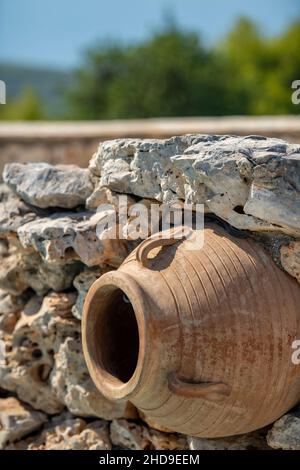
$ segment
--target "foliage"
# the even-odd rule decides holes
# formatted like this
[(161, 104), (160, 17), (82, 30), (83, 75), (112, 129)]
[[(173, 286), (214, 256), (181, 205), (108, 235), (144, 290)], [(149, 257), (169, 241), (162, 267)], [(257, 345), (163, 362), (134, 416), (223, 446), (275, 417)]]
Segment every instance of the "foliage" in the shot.
[(76, 74), (74, 86), (69, 96), (73, 118), (91, 119), (130, 118), (194, 115), (218, 115), (227, 113), (228, 93), (227, 85), (222, 74), (224, 67), (222, 57), (221, 61), (213, 51), (206, 50), (202, 45), (197, 35), (193, 33), (185, 33), (172, 29), (159, 34), (142, 44), (128, 47), (112, 45), (89, 51), (86, 64)]
[(35, 92), (30, 88), (25, 88), (19, 97), (18, 97), (4, 105), (1, 105), (0, 110), (0, 120), (39, 120), (44, 118), (41, 101)]
[(235, 100), (232, 111), (235, 114), (251, 114), (255, 115), (264, 114), (278, 114), (299, 113), (299, 109), (291, 102), (291, 85), (293, 81), (300, 78), (300, 57), (299, 53), (300, 35), (300, 22), (293, 24), (280, 36), (276, 38), (266, 39), (262, 36), (254, 24), (246, 19), (241, 19), (233, 30), (219, 47), (218, 51), (223, 57), (231, 74), (230, 87)]
[[(291, 25), (281, 34), (272, 38), (264, 36), (254, 23), (242, 17), (220, 43), (210, 47), (206, 46), (196, 33), (183, 31), (172, 24), (143, 42), (129, 45), (114, 43), (99, 43), (85, 53), (83, 64), (66, 83), (61, 98), (65, 111), (46, 114), (48, 118), (88, 119), (139, 118), (149, 117), (226, 115), (295, 114), (299, 113), (299, 106), (294, 105), (291, 100), (292, 91), (291, 86), (294, 80), (300, 79), (300, 20)], [(27, 90), (12, 103), (0, 107), (0, 118), (13, 119), (40, 119), (44, 114), (37, 96), (31, 91)], [(47, 108), (43, 100), (43, 108)]]
[(282, 34), (275, 38), (265, 38), (251, 21), (242, 18), (222, 42), (211, 49), (204, 46), (196, 34), (181, 31), (173, 26), (141, 44), (124, 47), (119, 45), (101, 45), (89, 51), (84, 65), (76, 74), (73, 87), (69, 95), (71, 110), (70, 117), (85, 119), (135, 118), (146, 117), (243, 114), (286, 114), (299, 112), (298, 108), (291, 102), (291, 85), (293, 80), (300, 79), (300, 22), (293, 24)]

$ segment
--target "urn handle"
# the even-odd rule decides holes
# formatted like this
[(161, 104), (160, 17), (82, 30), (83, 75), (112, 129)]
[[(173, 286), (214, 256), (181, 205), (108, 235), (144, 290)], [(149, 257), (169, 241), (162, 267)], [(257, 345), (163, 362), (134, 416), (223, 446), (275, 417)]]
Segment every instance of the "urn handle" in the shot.
[(169, 375), (168, 382), (169, 390), (178, 395), (188, 398), (201, 398), (206, 399), (210, 401), (217, 402), (222, 402), (230, 395), (231, 389), (228, 385), (221, 382), (217, 383), (207, 382), (197, 382), (199, 383), (192, 382), (188, 382), (178, 377), (177, 373), (173, 372)]
[(161, 246), (173, 245), (179, 241), (185, 239), (190, 235), (191, 231), (192, 230), (185, 226), (179, 226), (171, 228), (171, 229), (156, 233), (142, 242), (138, 247), (136, 251), (136, 257), (137, 261), (141, 263), (143, 267), (148, 267), (148, 254), (155, 248)]

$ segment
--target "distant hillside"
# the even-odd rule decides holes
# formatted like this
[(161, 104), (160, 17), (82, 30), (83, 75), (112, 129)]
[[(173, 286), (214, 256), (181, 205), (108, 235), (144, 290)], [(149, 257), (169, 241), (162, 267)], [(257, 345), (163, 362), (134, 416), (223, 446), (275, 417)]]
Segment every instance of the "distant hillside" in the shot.
[(63, 97), (63, 90), (69, 87), (72, 77), (72, 71), (65, 71), (35, 67), (31, 66), (15, 65), (0, 63), (0, 79), (5, 81), (7, 89), (7, 99), (14, 98), (20, 95), (24, 88), (32, 88), (40, 98), (47, 113), (50, 117), (64, 114), (65, 108)]

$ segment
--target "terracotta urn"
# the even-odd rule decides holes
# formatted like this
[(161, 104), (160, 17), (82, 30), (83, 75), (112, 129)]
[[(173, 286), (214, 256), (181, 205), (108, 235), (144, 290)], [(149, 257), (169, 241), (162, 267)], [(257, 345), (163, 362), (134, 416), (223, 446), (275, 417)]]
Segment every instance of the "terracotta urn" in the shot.
[(262, 427), (276, 420), (300, 400), (300, 366), (292, 362), (293, 342), (300, 338), (300, 287), (295, 280), (275, 265), (263, 248), (251, 240), (234, 238), (216, 225), (204, 229), (204, 246), (197, 250), (189, 250), (187, 239), (166, 238), (164, 233), (152, 236), (131, 253), (117, 271), (106, 273), (92, 285), (85, 300), (83, 322), (83, 341), (84, 353), (90, 374), (99, 391), (110, 400), (129, 400), (153, 423), (173, 431), (200, 437), (219, 437), (245, 433)]

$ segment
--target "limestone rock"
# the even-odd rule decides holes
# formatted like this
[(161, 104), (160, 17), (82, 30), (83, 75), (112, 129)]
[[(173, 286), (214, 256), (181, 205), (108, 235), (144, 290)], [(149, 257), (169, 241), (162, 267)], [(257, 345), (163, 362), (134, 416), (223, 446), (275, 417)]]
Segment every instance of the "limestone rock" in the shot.
[(114, 445), (126, 448), (132, 450), (142, 450), (150, 448), (150, 440), (148, 430), (145, 426), (124, 420), (115, 420), (111, 423), (110, 430), (110, 434), (111, 440)]
[(292, 412), (287, 414), (282, 417), (277, 421), (275, 423), (269, 432), (268, 431), (267, 440), (269, 446), (275, 449), (292, 450), (300, 450), (300, 411), (296, 412)]
[(97, 209), (100, 204), (107, 204), (109, 203), (110, 195), (112, 193), (109, 189), (101, 187), (100, 183), (98, 180), (97, 183), (92, 194), (90, 196), (86, 201), (86, 208), (89, 209)]
[(55, 364), (50, 377), (51, 387), (60, 401), (65, 404), (70, 411), (75, 415), (80, 416), (96, 416), (106, 419), (110, 419), (122, 417), (136, 417), (137, 414), (135, 408), (130, 404), (125, 402), (121, 403), (113, 403), (105, 399), (97, 390), (90, 378), (84, 359), (82, 351), (81, 343), (78, 338), (68, 338), (58, 346), (57, 352), (55, 355)]
[(93, 190), (93, 184), (88, 170), (80, 168), (74, 165), (61, 165), (55, 166), (45, 163), (30, 163), (26, 164), (16, 163), (12, 163), (5, 166), (3, 174), (3, 181), (19, 196), (26, 202), (34, 206), (42, 208), (57, 207), (70, 209), (85, 204), (86, 199), (90, 196)]
[(41, 295), (52, 289), (56, 291), (62, 291), (71, 286), (74, 278), (81, 269), (81, 265), (78, 261), (60, 264), (49, 263), (41, 258), (40, 254), (30, 249), (16, 249), (11, 250), (8, 255), (2, 258), (0, 266), (0, 289), (4, 290), (12, 295), (17, 296), (23, 293), (29, 288), (33, 289), (37, 294)]
[(33, 248), (39, 252), (44, 260), (50, 263), (62, 263), (66, 260), (74, 260), (78, 259), (88, 266), (95, 266), (103, 264), (109, 264), (117, 267), (128, 254), (128, 247), (125, 240), (100, 240), (96, 232), (100, 216), (96, 212), (90, 211), (70, 213), (56, 213), (48, 217), (40, 218), (32, 222), (26, 224), (19, 228), (18, 233), (20, 241), (25, 248)]
[[(118, 266), (134, 246), (134, 237), (128, 232), (127, 240), (108, 240), (106, 230), (98, 231), (105, 213), (95, 209), (102, 205), (110, 205), (114, 213), (122, 194), (128, 195), (128, 207), (137, 202), (145, 204), (181, 201), (204, 204), (205, 210), (235, 231), (245, 230), (266, 247), (277, 263), (300, 282), (300, 146), (276, 139), (253, 136), (244, 137), (228, 136), (189, 135), (163, 140), (122, 139), (101, 143), (87, 170), (72, 166), (54, 166), (46, 164), (12, 164), (5, 167), (4, 178), (8, 185), (0, 186), (0, 387), (31, 405), (34, 409), (20, 403), (17, 398), (0, 398), (0, 444), (7, 448), (36, 450), (65, 449), (111, 449), (112, 445), (129, 449), (191, 450), (222, 449), (300, 449), (300, 414), (292, 411), (276, 422), (266, 437), (267, 429), (222, 439), (203, 439), (175, 434), (165, 429), (157, 429), (156, 424), (139, 415), (131, 403), (113, 404), (100, 395), (91, 380), (82, 354), (80, 321), (85, 297), (90, 285), (107, 270)], [(56, 416), (44, 425), (45, 415), (33, 409)], [(1, 408), (8, 400), (16, 400), (12, 412), (7, 405)], [(19, 440), (43, 426), (37, 435)], [(102, 418), (113, 422), (109, 424), (99, 419), (90, 418)], [(134, 214), (127, 219), (128, 227)]]
[(20, 399), (29, 404), (34, 408), (52, 414), (62, 411), (64, 404), (59, 401), (49, 382), (49, 376), (54, 364), (54, 354), (63, 338), (69, 335), (79, 334), (77, 325), (74, 325), (74, 321), (64, 318), (64, 314), (69, 312), (75, 300), (74, 294), (53, 294), (43, 298), (35, 296), (27, 303), (11, 335), (2, 335), (2, 341), (6, 344), (0, 364), (0, 383), (2, 388), (16, 393)]
[(50, 414), (57, 414), (66, 406), (75, 414), (82, 416), (95, 416), (108, 419), (124, 417), (136, 417), (136, 412), (134, 407), (128, 403), (113, 404), (100, 395), (90, 379), (83, 356), (81, 345), (80, 322), (74, 318), (71, 311), (76, 299), (76, 293), (51, 293), (43, 298), (34, 296), (26, 305), (11, 335), (2, 333), (3, 350), (0, 359), (0, 385), (3, 389), (15, 392), (18, 397), (35, 408)]
[(183, 450), (188, 449), (187, 441), (185, 436), (180, 434), (170, 433), (161, 432), (150, 428), (149, 430), (150, 440), (152, 445), (155, 450)]
[(27, 290), (23, 295), (18, 296), (14, 296), (4, 291), (0, 290), (0, 331), (10, 334), (12, 333), (17, 322), (19, 318), (19, 314), (25, 305), (29, 298), (30, 294)]
[(0, 399), (0, 449), (4, 448), (6, 444), (14, 442), (20, 439), (41, 427), (46, 420), (46, 415), (31, 409), (30, 407), (23, 405), (20, 401), (13, 397)]
[[(96, 209), (103, 204), (110, 204), (116, 208), (118, 208), (118, 204), (119, 198), (122, 195), (102, 186), (100, 181), (98, 178), (95, 188), (93, 192), (86, 202), (86, 208), (91, 210)], [(136, 202), (135, 198), (127, 195), (127, 203), (129, 207)]]
[[(4, 333), (11, 334), (13, 331), (18, 320), (18, 315), (19, 314), (10, 312), (11, 313), (6, 313), (1, 315), (0, 318), (0, 331)], [(2, 344), (1, 341), (0, 339), (0, 362), (2, 358), (4, 353), (3, 354), (2, 350), (3, 348), (4, 351), (6, 346), (4, 342)]]
[(121, 419), (112, 421), (110, 428), (110, 434), (111, 440), (114, 445), (133, 450), (143, 450), (147, 449), (164, 450), (182, 450), (187, 449), (187, 445), (185, 437), (178, 434), (170, 433), (165, 433), (151, 429), (142, 424), (137, 423), (132, 421), (128, 421), (124, 419)]
[(300, 145), (290, 144), (282, 140), (257, 136), (240, 137), (230, 136), (190, 135), (163, 140), (126, 139), (103, 142), (90, 163), (90, 170), (100, 176), (100, 186), (109, 188), (114, 191), (132, 194), (165, 202), (182, 199), (190, 203), (201, 203), (206, 205), (208, 210), (238, 229), (257, 231), (279, 231), (294, 236), (300, 234), (300, 183), (299, 179)]
[(294, 200), (299, 198), (299, 186), (295, 176), (293, 185), (291, 176), (298, 164), (298, 147), (277, 139), (269, 139), (261, 137), (251, 136), (247, 137), (223, 137), (209, 145), (199, 143), (191, 147), (181, 156), (176, 156), (172, 159), (177, 169), (181, 168), (188, 184), (188, 195), (192, 202), (205, 202), (209, 210), (228, 222), (236, 228), (255, 231), (281, 231), (292, 235), (299, 233), (300, 225), (297, 224), (297, 213), (294, 208)]
[[(173, 193), (173, 186), (177, 187), (170, 159), (171, 156), (181, 153), (195, 140), (195, 136), (183, 136), (181, 137), (176, 137), (166, 140), (142, 139), (119, 139), (103, 142), (99, 147), (98, 151), (93, 157), (90, 163), (90, 170), (96, 175), (101, 175), (100, 184), (116, 192), (132, 194), (142, 197), (163, 200), (169, 199)], [(184, 188), (178, 188), (178, 191), (182, 192)]]
[(19, 311), (23, 308), (25, 304), (28, 299), (28, 295), (13, 296), (6, 291), (0, 290), (0, 316), (4, 314), (13, 313), (15, 313)]
[(12, 190), (5, 184), (0, 184), (0, 237), (6, 237), (13, 233), (17, 231), (18, 227), (27, 222), (34, 220), (36, 217), (38, 212), (31, 207), (14, 194)]
[(0, 239), (0, 258), (1, 258), (6, 255), (7, 255), (8, 249), (8, 241), (5, 239)]
[(281, 246), (280, 252), (281, 258), (280, 256), (282, 266), (289, 274), (296, 278), (300, 284), (300, 241), (296, 240), (291, 242), (287, 245)]
[(189, 450), (266, 450), (270, 449), (267, 444), (266, 439), (266, 430), (260, 430), (248, 434), (223, 438), (219, 438), (211, 439), (192, 437), (188, 437)]
[(253, 180), (249, 197), (244, 208), (245, 212), (260, 219), (266, 220), (271, 224), (279, 225), (285, 227), (289, 227), (296, 232), (300, 230), (300, 211), (299, 207), (300, 199), (300, 148), (298, 153), (289, 153), (288, 149), (280, 153), (272, 152), (261, 159), (259, 154), (254, 156), (256, 159), (256, 165), (253, 170)]
[(7, 449), (22, 450), (111, 450), (111, 444), (108, 431), (108, 425), (105, 421), (99, 420), (88, 423), (81, 419), (70, 417), (56, 424), (57, 419), (52, 421), (38, 436), (28, 438), (19, 442), (12, 446), (7, 446)]
[(78, 293), (78, 296), (75, 304), (72, 309), (72, 312), (75, 318), (81, 320), (84, 301), (87, 293), (92, 284), (103, 274), (112, 269), (105, 267), (90, 269), (86, 269), (76, 276), (73, 282), (73, 284)]

